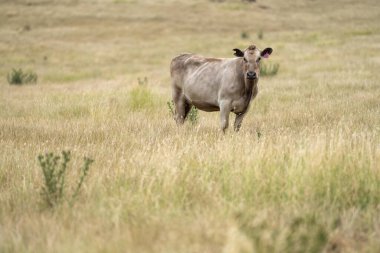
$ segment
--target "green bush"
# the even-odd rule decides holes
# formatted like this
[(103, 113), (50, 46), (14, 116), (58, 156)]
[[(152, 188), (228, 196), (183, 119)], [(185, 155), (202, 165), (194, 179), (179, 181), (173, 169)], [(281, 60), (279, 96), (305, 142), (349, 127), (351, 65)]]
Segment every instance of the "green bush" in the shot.
[(241, 34), (241, 38), (244, 39), (248, 39), (249, 38), (249, 34), (246, 32), (242, 32)]
[(34, 84), (37, 82), (37, 74), (31, 71), (25, 72), (20, 68), (21, 69), (12, 69), (12, 70), (7, 76), (8, 83), (11, 85), (19, 85), (31, 83)]
[[(192, 106), (185, 120), (189, 119), (188, 120), (193, 124), (195, 124), (197, 123), (199, 118), (198, 113), (198, 109), (196, 107)], [(169, 112), (172, 117), (174, 117), (175, 114), (175, 110), (173, 101), (168, 101), (167, 104)]]
[(175, 114), (174, 104), (173, 101), (167, 101), (168, 111), (169, 109), (169, 113), (173, 118)]
[(187, 119), (194, 125), (198, 123), (199, 116), (198, 115), (198, 109), (196, 107), (192, 106), (189, 113), (188, 112)]
[[(71, 154), (70, 151), (62, 151), (62, 156), (56, 155), (52, 153), (47, 153), (44, 155), (39, 155), (38, 160), (43, 173), (44, 183), (41, 194), (43, 201), (47, 207), (53, 207), (59, 204), (64, 200), (65, 192), (65, 188), (69, 187), (65, 181), (67, 169), (68, 164), (71, 158)], [(76, 198), (82, 185), (84, 180), (88, 173), (90, 165), (95, 161), (89, 158), (85, 157), (84, 159), (84, 163), (81, 169), (78, 181), (69, 201), (71, 205)]]
[(278, 63), (276, 63), (272, 65), (261, 64), (260, 69), (260, 75), (263, 76), (273, 76), (277, 74), (280, 66)]
[(155, 104), (155, 98), (152, 92), (144, 85), (139, 85), (132, 89), (129, 94), (128, 101), (129, 107), (133, 110), (139, 110), (153, 108)]
[(257, 35), (258, 39), (262, 40), (264, 36), (264, 34), (263, 30), (259, 30), (258, 34)]
[(142, 78), (138, 77), (137, 79), (138, 83), (138, 85), (145, 86), (148, 84), (148, 78), (146, 77)]
[[(288, 219), (287, 223), (284, 225), (287, 229), (275, 227), (267, 220), (262, 220), (253, 213), (239, 213), (236, 217), (237, 222), (241, 231), (251, 240), (254, 247), (254, 252), (268, 252), (301, 253), (306, 252), (311, 253), (326, 252), (322, 250), (326, 247), (328, 240), (328, 235), (334, 225), (329, 222), (321, 221), (321, 220), (317, 213), (311, 212), (300, 215), (291, 215)], [(272, 243), (267, 243), (273, 241), (275, 242), (283, 240), (281, 244), (276, 245)]]

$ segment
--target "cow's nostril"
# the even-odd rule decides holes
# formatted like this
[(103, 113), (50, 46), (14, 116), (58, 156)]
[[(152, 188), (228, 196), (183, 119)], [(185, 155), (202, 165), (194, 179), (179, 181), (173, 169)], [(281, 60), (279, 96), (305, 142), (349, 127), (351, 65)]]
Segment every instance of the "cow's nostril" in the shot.
[(247, 77), (251, 79), (252, 78), (256, 78), (256, 73), (251, 71), (249, 72), (247, 72)]

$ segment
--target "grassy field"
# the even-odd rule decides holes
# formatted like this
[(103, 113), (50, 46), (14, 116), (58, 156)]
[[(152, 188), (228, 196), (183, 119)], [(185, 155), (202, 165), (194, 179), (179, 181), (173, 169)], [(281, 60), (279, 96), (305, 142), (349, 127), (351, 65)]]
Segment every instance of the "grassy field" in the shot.
[[(220, 1), (136, 0), (1, 0), (0, 8), (0, 252), (211, 252), (215, 253), (278, 252), (380, 252), (380, 5), (378, 0), (305, 1), (259, 0), (255, 3), (232, 0)], [(259, 92), (239, 133), (233, 133), (232, 126), (224, 136), (219, 129), (218, 113), (199, 113), (199, 122), (177, 128), (166, 105), (171, 99), (169, 68), (171, 58), (182, 52), (195, 52), (206, 56), (231, 57), (233, 48), (244, 48), (253, 43), (262, 49), (270, 45), (275, 51), (266, 63), (281, 65), (278, 74), (272, 77), (262, 77), (259, 83)], [(71, 150), (72, 156), (67, 181), (68, 193), (75, 185), (83, 156), (95, 159), (73, 207), (65, 201), (53, 208), (45, 208), (40, 192), (44, 183), (37, 156), (49, 152), (59, 153), (63, 150)], [(8, 85), (7, 75), (14, 67), (34, 71), (38, 76), (37, 85)]]

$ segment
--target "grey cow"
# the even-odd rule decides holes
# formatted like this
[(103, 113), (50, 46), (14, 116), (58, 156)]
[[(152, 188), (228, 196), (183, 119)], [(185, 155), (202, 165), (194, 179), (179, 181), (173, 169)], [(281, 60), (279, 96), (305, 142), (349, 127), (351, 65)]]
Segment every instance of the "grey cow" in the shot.
[(251, 45), (243, 51), (239, 49), (234, 49), (236, 58), (207, 58), (193, 54), (182, 54), (174, 58), (171, 63), (171, 71), (173, 95), (173, 99), (175, 107), (175, 119), (178, 124), (182, 125), (192, 105), (201, 110), (206, 111), (220, 111), (220, 122), (223, 133), (228, 128), (229, 120), (229, 113), (233, 111), (236, 115), (234, 126), (235, 131), (239, 130), (243, 119), (249, 108), (250, 103), (256, 96), (258, 92), (257, 84), (259, 79), (260, 71), (260, 62), (262, 58), (268, 58), (272, 52), (272, 48), (266, 48), (261, 52), (255, 45)]

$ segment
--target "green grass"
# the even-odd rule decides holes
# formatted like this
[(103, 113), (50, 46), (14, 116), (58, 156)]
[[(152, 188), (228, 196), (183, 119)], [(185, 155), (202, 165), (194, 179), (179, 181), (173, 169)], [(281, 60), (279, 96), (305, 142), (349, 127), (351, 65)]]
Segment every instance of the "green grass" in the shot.
[(154, 94), (150, 91), (150, 89), (144, 86), (138, 85), (140, 86), (135, 87), (131, 90), (129, 94), (128, 105), (131, 109), (132, 110), (139, 110), (152, 108), (156, 105), (155, 101), (156, 101)]
[(260, 74), (262, 77), (267, 76), (273, 76), (277, 74), (279, 70), (280, 66), (278, 63), (273, 64), (263, 63), (262, 63), (260, 67)]

